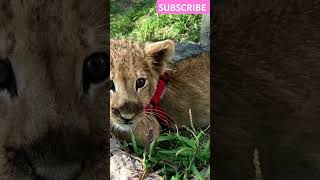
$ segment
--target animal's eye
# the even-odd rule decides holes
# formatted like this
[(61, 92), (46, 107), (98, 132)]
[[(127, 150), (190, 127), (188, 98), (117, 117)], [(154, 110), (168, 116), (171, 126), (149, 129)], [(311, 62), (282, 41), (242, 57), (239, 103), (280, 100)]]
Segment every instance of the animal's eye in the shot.
[(113, 80), (109, 80), (107, 83), (107, 87), (108, 89), (113, 91), (114, 93), (115, 91), (115, 86)]
[(7, 90), (9, 93), (11, 97), (17, 96), (17, 89), (15, 76), (13, 71), (12, 66), (9, 60), (7, 59), (0, 59), (0, 91)]
[(107, 53), (103, 52), (98, 52), (92, 54), (85, 59), (83, 67), (83, 87), (85, 92), (87, 92), (90, 87), (91, 84), (95, 84), (103, 82), (108, 78), (109, 74), (109, 58)]
[(138, 90), (140, 88), (144, 87), (146, 82), (146, 79), (144, 78), (140, 78), (136, 80), (136, 90)]

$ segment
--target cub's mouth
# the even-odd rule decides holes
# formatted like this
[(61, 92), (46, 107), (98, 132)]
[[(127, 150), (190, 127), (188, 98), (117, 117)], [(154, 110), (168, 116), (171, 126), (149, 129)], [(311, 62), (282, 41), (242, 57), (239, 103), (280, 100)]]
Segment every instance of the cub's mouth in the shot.
[(136, 126), (139, 122), (144, 120), (147, 118), (145, 113), (143, 105), (138, 103), (131, 102), (127, 102), (122, 105), (118, 107), (115, 107), (111, 108), (111, 121), (115, 127), (116, 128), (124, 131), (128, 131)]
[(135, 115), (130, 115), (121, 117), (117, 116), (115, 117), (111, 117), (113, 120), (113, 125), (118, 129), (124, 131), (129, 131), (134, 128), (135, 128), (138, 123), (139, 122), (145, 118), (142, 113), (139, 114)]

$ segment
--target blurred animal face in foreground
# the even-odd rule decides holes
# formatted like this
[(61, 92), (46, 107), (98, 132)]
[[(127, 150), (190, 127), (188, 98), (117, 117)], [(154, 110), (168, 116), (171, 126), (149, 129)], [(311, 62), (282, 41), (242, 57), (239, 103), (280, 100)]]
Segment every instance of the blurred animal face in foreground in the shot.
[(82, 0), (56, 0), (52, 1), (38, 0), (21, 1), (15, 0), (5, 0), (0, 2), (1, 9), (0, 14), (0, 179), (13, 180), (101, 180), (106, 178), (107, 174), (105, 158), (106, 122), (108, 98), (105, 87), (109, 69), (109, 59), (106, 53), (107, 47), (107, 29), (106, 16), (109, 4), (105, 1), (97, 0), (90, 1)]

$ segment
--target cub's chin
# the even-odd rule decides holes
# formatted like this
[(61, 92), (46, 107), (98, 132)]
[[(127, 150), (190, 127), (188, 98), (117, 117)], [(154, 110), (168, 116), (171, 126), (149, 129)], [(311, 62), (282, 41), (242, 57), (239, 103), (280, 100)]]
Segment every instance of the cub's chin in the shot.
[(112, 123), (112, 129), (116, 131), (120, 131), (125, 133), (129, 133), (133, 132), (134, 133), (140, 129), (141, 131), (141, 128), (149, 128), (143, 124), (148, 124), (148, 122), (145, 122), (141, 120), (138, 119), (140, 118), (136, 118), (136, 119), (129, 123), (124, 122), (120, 120)]
[(145, 146), (148, 146), (152, 140), (156, 139), (159, 136), (160, 132), (160, 126), (156, 118), (154, 117), (148, 117), (148, 119), (143, 118), (139, 119), (138, 120), (138, 116), (137, 119), (133, 119), (132, 123), (128, 124), (128, 123), (113, 122), (112, 125), (112, 130), (114, 134), (115, 135), (119, 138), (124, 140), (131, 141), (131, 131), (135, 137), (138, 144)]
[(120, 123), (122, 124), (116, 123), (114, 123), (115, 128), (120, 131), (130, 132), (135, 129), (136, 125), (134, 124), (128, 124)]
[(111, 120), (111, 127), (116, 130), (119, 131), (128, 132), (126, 133), (131, 133), (131, 131), (134, 131), (138, 125), (139, 124), (144, 122), (140, 122), (144, 119), (143, 115), (137, 114), (134, 118), (130, 120), (126, 120), (121, 118), (117, 116), (112, 116), (112, 114), (110, 118)]

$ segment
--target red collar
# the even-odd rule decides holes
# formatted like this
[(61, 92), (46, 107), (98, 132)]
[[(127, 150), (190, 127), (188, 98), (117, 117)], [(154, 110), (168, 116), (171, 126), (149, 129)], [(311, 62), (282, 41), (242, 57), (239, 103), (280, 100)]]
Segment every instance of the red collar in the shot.
[(164, 95), (165, 94), (166, 86), (170, 79), (170, 75), (166, 72), (161, 76), (160, 76), (155, 93), (150, 102), (146, 108), (147, 113), (148, 112), (153, 112), (157, 114), (155, 115), (160, 125), (164, 128), (169, 128), (171, 125), (171, 121), (168, 116), (162, 109), (160, 106), (160, 102)]

